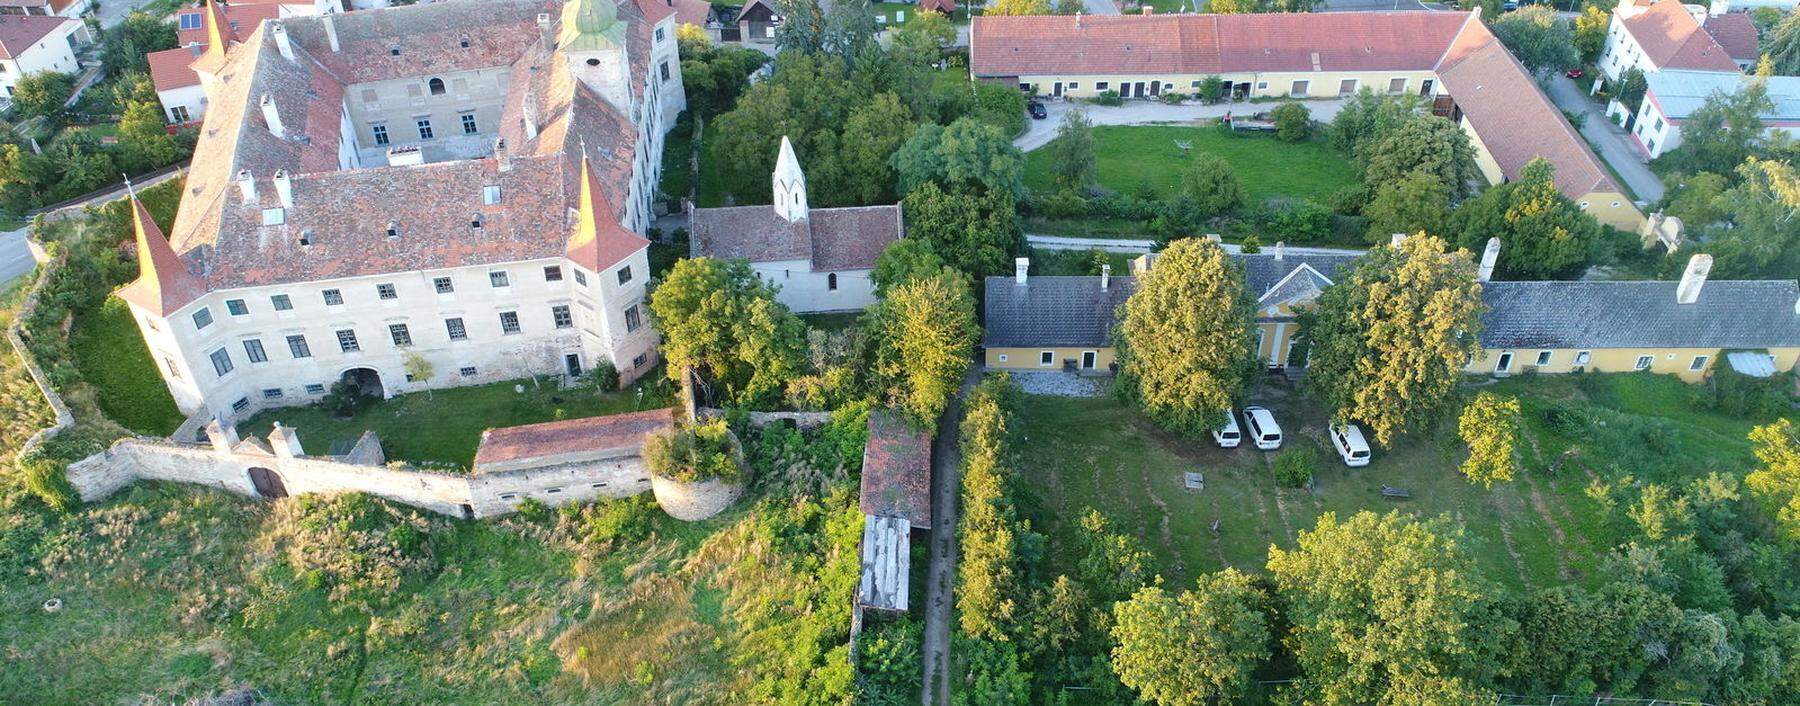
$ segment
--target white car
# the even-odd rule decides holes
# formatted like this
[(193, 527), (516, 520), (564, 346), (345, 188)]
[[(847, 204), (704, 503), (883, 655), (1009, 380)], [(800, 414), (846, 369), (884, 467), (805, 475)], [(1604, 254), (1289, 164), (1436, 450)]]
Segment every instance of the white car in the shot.
[(1345, 464), (1350, 467), (1363, 467), (1370, 463), (1371, 451), (1360, 428), (1353, 423), (1340, 426), (1332, 426), (1330, 432), (1331, 442)]
[(1259, 450), (1274, 450), (1279, 448), (1283, 440), (1282, 431), (1271, 412), (1265, 408), (1258, 406), (1251, 406), (1244, 409), (1242, 414), (1245, 428)]
[(1240, 428), (1236, 420), (1235, 410), (1228, 409), (1225, 424), (1221, 427), (1212, 431), (1212, 436), (1217, 444), (1222, 448), (1231, 449), (1239, 446), (1242, 439)]

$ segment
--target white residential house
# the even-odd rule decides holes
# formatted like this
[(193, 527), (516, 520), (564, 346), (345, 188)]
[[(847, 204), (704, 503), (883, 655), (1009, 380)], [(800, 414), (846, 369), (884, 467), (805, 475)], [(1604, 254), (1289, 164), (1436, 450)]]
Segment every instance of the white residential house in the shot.
[[(1714, 94), (1731, 94), (1742, 90), (1754, 78), (1739, 73), (1666, 70), (1647, 76), (1648, 88), (1634, 122), (1631, 135), (1650, 158), (1655, 158), (1681, 145), (1681, 125)], [(1761, 116), (1767, 133), (1783, 133), (1800, 136), (1800, 77), (1777, 76), (1768, 78), (1765, 85), (1774, 108)]]
[(6, 96), (12, 96), (14, 87), (22, 77), (45, 71), (72, 74), (78, 73), (80, 68), (76, 53), (84, 27), (80, 21), (63, 17), (39, 15), (0, 15), (0, 91)]
[(1704, 27), (1709, 9), (1703, 5), (1685, 5), (1677, 0), (1620, 0), (1612, 14), (1603, 50), (1597, 63), (1606, 80), (1617, 80), (1627, 70), (1635, 68), (1647, 75), (1661, 70), (1676, 69), (1723, 71), (1738, 70), (1738, 65), (1728, 50), (1712, 37)]
[(694, 257), (739, 258), (749, 261), (760, 278), (779, 287), (776, 299), (797, 313), (856, 311), (876, 302), (871, 274), (876, 259), (889, 244), (903, 236), (904, 226), (900, 205), (809, 209), (804, 174), (790, 142), (784, 135), (772, 180), (772, 205), (691, 209), (690, 214), (690, 255)]

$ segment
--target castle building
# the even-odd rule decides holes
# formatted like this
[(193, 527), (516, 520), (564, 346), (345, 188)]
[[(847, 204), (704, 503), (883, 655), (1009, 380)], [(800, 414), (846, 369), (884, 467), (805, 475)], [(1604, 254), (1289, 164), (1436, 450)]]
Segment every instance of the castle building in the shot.
[(227, 422), (259, 408), (312, 402), (341, 379), (384, 397), (409, 390), (496, 381), (534, 374), (576, 374), (610, 366), (628, 383), (655, 365), (657, 339), (646, 314), (647, 239), (664, 138), (684, 103), (672, 10), (656, 0), (453, 0), (440, 3), (271, 19), (233, 33), (213, 24), (205, 53), (193, 61), (209, 105), (176, 217), (166, 239), (141, 204), (134, 204), (140, 276), (122, 290), (163, 378), (185, 414), (207, 412)]

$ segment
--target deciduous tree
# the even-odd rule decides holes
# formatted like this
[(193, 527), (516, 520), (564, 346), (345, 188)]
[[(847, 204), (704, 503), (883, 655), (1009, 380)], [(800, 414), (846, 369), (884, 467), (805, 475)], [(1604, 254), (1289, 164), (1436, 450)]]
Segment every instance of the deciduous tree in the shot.
[(1307, 385), (1333, 412), (1334, 421), (1362, 421), (1382, 446), (1437, 414), (1453, 391), (1476, 346), (1482, 305), (1474, 265), (1465, 251), (1445, 254), (1445, 242), (1421, 233), (1405, 239), (1398, 247), (1386, 246), (1373, 249), (1319, 297), (1316, 308), (1301, 316), (1302, 335), (1309, 349)]
[(1255, 369), (1252, 302), (1246, 297), (1242, 272), (1222, 247), (1209, 241), (1191, 238), (1174, 241), (1163, 251), (1152, 268), (1138, 277), (1138, 290), (1126, 301), (1117, 339), (1123, 384), (1152, 420), (1165, 427), (1197, 436), (1225, 424), (1227, 412), (1242, 396), (1247, 379)]
[(1201, 217), (1208, 217), (1224, 214), (1236, 209), (1247, 202), (1248, 196), (1230, 163), (1221, 157), (1208, 153), (1195, 153), (1192, 162), (1182, 176), (1181, 193), (1190, 200)]
[(1097, 161), (1092, 125), (1084, 109), (1072, 108), (1065, 113), (1056, 138), (1046, 148), (1050, 150), (1052, 169), (1058, 186), (1077, 192), (1084, 191), (1094, 183)]
[(1499, 238), (1503, 245), (1495, 272), (1496, 278), (1526, 280), (1576, 278), (1586, 271), (1601, 234), (1598, 223), (1561, 192), (1555, 182), (1554, 166), (1542, 158), (1535, 158), (1524, 167), (1516, 180), (1490, 189), (1459, 207), (1452, 221), (1453, 243), (1474, 250), (1484, 247), (1488, 238)]
[(1010, 496), (1012, 470), (1005, 465), (1010, 421), (1009, 401), (1013, 390), (1011, 380), (1003, 374), (984, 381), (967, 398), (958, 442), (963, 458), (960, 504), (963, 513), (957, 527), (959, 546), (955, 597), (960, 633), (977, 641), (996, 643), (1005, 642), (1018, 627), (1013, 619), (1023, 600), (1018, 549), (1031, 529), (1018, 518)]
[(101, 61), (110, 75), (119, 75), (129, 72), (148, 72), (148, 62), (146, 54), (178, 47), (178, 38), (175, 25), (161, 17), (134, 11), (127, 15), (119, 24), (104, 31), (100, 45)]
[(662, 346), (670, 378), (680, 383), (684, 371), (692, 369), (722, 403), (746, 407), (766, 406), (778, 402), (788, 380), (802, 373), (805, 325), (775, 298), (775, 288), (757, 278), (747, 261), (694, 258), (679, 260), (651, 296), (650, 308), (663, 339)]
[(954, 193), (941, 188), (935, 182), (927, 182), (906, 196), (903, 203), (908, 239), (917, 239), (929, 245), (945, 263), (974, 278), (1010, 272), (1013, 257), (1023, 248), (1024, 238), (1012, 200), (1006, 194), (974, 192)]
[(932, 10), (919, 10), (911, 13), (908, 19), (890, 33), (893, 47), (909, 60), (923, 62), (935, 61), (941, 58), (945, 49), (956, 42), (957, 36), (956, 28), (943, 13)]
[(1520, 407), (1517, 399), (1482, 390), (1464, 408), (1459, 419), (1458, 429), (1460, 437), (1469, 449), (1469, 455), (1460, 468), (1469, 481), (1491, 488), (1495, 481), (1512, 481), (1517, 468), (1517, 446), (1520, 423)]
[(1376, 142), (1393, 130), (1419, 116), (1421, 97), (1411, 93), (1395, 96), (1374, 93), (1369, 87), (1364, 86), (1353, 96), (1346, 100), (1332, 121), (1329, 136), (1333, 145), (1353, 155), (1357, 154), (1358, 147), (1365, 142)]
[(1745, 483), (1762, 502), (1773, 511), (1780, 534), (1791, 546), (1800, 546), (1800, 435), (1790, 420), (1782, 419), (1773, 423), (1757, 427), (1751, 432), (1750, 437), (1759, 466), (1745, 478)]
[(1715, 93), (1707, 97), (1701, 107), (1693, 111), (1681, 126), (1681, 145), (1668, 157), (1691, 171), (1729, 172), (1755, 153), (1763, 140), (1764, 124), (1760, 116), (1773, 110), (1774, 105), (1762, 80), (1752, 80), (1736, 93)]
[(1460, 198), (1469, 192), (1469, 184), (1476, 176), (1473, 147), (1466, 132), (1447, 119), (1425, 114), (1405, 120), (1392, 129), (1382, 131), (1376, 141), (1358, 141), (1355, 153), (1366, 183), (1374, 188), (1421, 171), (1443, 183), (1454, 197)]
[(1611, 13), (1598, 5), (1588, 4), (1573, 21), (1573, 41), (1574, 47), (1581, 61), (1589, 63), (1596, 61), (1604, 47), (1606, 35), (1610, 25)]
[(1373, 197), (1363, 208), (1363, 215), (1367, 217), (1369, 225), (1367, 233), (1370, 242), (1376, 244), (1387, 242), (1393, 233), (1443, 233), (1450, 213), (1449, 190), (1443, 183), (1427, 174), (1415, 173), (1397, 181), (1391, 181), (1380, 186)]
[(973, 347), (981, 331), (975, 317), (975, 303), (967, 277), (946, 268), (931, 276), (917, 277), (890, 287), (873, 313), (877, 329), (876, 370), (888, 383), (888, 399), (905, 412), (922, 428), (933, 426), (957, 390), (970, 364)]
[(857, 205), (893, 204), (896, 178), (892, 165), (892, 154), (909, 139), (916, 127), (910, 113), (893, 93), (882, 93), (851, 111), (843, 130), (836, 160), (844, 173), (844, 184)]
[(900, 194), (909, 194), (930, 181), (954, 192), (966, 192), (973, 189), (999, 194), (1015, 200), (1023, 195), (1024, 157), (1000, 128), (965, 116), (946, 126), (924, 125), (894, 154), (893, 163), (899, 179)]
[(983, 15), (1009, 16), (1038, 15), (1047, 15), (1052, 14), (1052, 8), (1049, 0), (993, 0), (987, 7)]
[(1141, 699), (1164, 706), (1190, 706), (1233, 702), (1244, 697), (1255, 669), (1270, 656), (1270, 632), (1262, 609), (1268, 597), (1244, 574), (1231, 568), (1198, 578), (1195, 588), (1173, 595), (1156, 586), (1141, 589), (1129, 600), (1114, 604), (1113, 666), (1121, 681), (1136, 690)]
[(1770, 59), (1774, 72), (1778, 75), (1788, 76), (1800, 74), (1800, 7), (1788, 13), (1766, 37), (1762, 49), (1764, 54)]
[(1578, 37), (1567, 20), (1562, 19), (1554, 7), (1547, 5), (1530, 5), (1501, 15), (1490, 24), (1491, 30), (1514, 55), (1529, 69), (1540, 76), (1564, 70), (1578, 64), (1582, 59), (1576, 45)]
[(1737, 169), (1739, 184), (1726, 192), (1722, 202), (1730, 209), (1733, 228), (1713, 228), (1700, 248), (1715, 256), (1714, 276), (1727, 277), (1789, 276), (1800, 271), (1800, 176), (1790, 163), (1751, 158)]
[(1310, 110), (1302, 103), (1290, 101), (1282, 104), (1271, 111), (1271, 117), (1276, 127), (1276, 137), (1287, 142), (1300, 142), (1310, 137), (1312, 133), (1312, 120)]
[(931, 277), (946, 266), (945, 262), (927, 242), (915, 237), (908, 237), (896, 240), (888, 245), (877, 258), (870, 275), (877, 297), (883, 297), (888, 289), (916, 278)]
[(29, 74), (18, 79), (11, 96), (15, 109), (22, 115), (29, 117), (42, 116), (55, 120), (63, 114), (63, 105), (71, 96), (74, 86), (74, 76), (47, 70)]

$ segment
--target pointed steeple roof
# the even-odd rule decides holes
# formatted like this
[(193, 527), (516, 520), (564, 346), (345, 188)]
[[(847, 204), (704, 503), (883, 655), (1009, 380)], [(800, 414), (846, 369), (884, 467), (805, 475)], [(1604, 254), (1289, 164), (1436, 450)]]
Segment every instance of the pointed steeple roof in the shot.
[(649, 245), (649, 240), (619, 225), (616, 210), (607, 198), (587, 155), (583, 149), (579, 205), (579, 218), (576, 229), (567, 244), (566, 255), (571, 261), (591, 271), (599, 271), (607, 269)]
[(140, 273), (137, 279), (119, 291), (119, 296), (129, 302), (163, 317), (205, 294), (206, 288), (201, 280), (189, 272), (145, 207), (134, 194), (130, 197), (137, 248), (137, 257)]
[(207, 0), (203, 10), (203, 15), (207, 38), (207, 44), (204, 53), (190, 65), (195, 71), (210, 74), (216, 73), (224, 64), (230, 42), (235, 41), (236, 37), (222, 9), (215, 0)]

